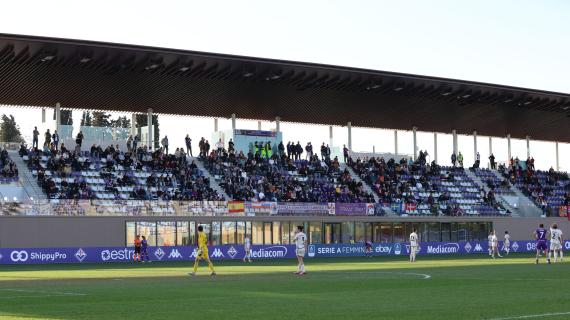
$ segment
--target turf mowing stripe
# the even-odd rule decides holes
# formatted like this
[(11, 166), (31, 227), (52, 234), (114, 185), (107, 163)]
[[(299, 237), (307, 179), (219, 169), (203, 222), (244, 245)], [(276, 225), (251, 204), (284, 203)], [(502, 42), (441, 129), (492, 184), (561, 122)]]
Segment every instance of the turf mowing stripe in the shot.
[(559, 312), (557, 313), (546, 313), (542, 314), (526, 315), (509, 317), (495, 318), (487, 319), (490, 320), (509, 320), (524, 319), (539, 318), (552, 317), (566, 315), (570, 315), (570, 312)]

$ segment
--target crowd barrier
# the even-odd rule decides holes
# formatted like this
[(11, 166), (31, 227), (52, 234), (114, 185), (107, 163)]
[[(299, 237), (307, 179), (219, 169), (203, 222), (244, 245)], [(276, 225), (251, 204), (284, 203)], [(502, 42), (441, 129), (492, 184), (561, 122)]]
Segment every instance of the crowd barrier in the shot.
[[(132, 262), (134, 254), (134, 247), (89, 247), (79, 248), (0, 248), (0, 264), (42, 264)], [(470, 242), (430, 242), (420, 243), (419, 255), (451, 255), (456, 254), (467, 255), (488, 254), (488, 243), (481, 241), (474, 241)], [(311, 258), (338, 257), (357, 257), (365, 255), (365, 248), (363, 244), (310, 244), (305, 257)], [(148, 254), (151, 261), (194, 261), (198, 249), (194, 246), (172, 246), (170, 247), (148, 247)], [(295, 258), (295, 247), (291, 245), (253, 245), (251, 253), (252, 259), (276, 259)], [(242, 259), (245, 254), (243, 245), (223, 245), (209, 247), (209, 255), (212, 260), (223, 260)], [(372, 245), (372, 255), (376, 257), (389, 256), (407, 256), (410, 250), (409, 243), (382, 243)], [(530, 253), (536, 250), (536, 241), (511, 241), (511, 253)], [(563, 250), (570, 250), (570, 241), (565, 241)]]

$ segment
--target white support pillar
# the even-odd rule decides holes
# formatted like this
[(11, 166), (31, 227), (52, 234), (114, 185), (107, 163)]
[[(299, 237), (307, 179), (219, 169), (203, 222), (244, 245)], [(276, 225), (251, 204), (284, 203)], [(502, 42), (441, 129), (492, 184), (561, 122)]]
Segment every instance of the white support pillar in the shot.
[(458, 143), (457, 134), (455, 129), (452, 130), (453, 144), (453, 152), (456, 156), (458, 153)]
[(412, 129), (413, 139), (413, 160), (416, 161), (417, 159), (417, 127), (414, 126)]
[(526, 146), (527, 154), (527, 158), (530, 158), (530, 137), (528, 134), (526, 137)]
[(492, 138), (493, 137), (489, 136), (489, 157), (492, 153), (493, 154), (492, 142)]
[(398, 131), (396, 130), (394, 130), (394, 145), (395, 155), (399, 154), (398, 153)]
[(349, 122), (347, 123), (348, 137), (348, 148), (351, 153), (352, 151), (352, 139), (351, 126), (351, 122)]
[(560, 159), (558, 153), (558, 141), (557, 141), (555, 142), (554, 143), (554, 144), (556, 148), (556, 171), (560, 171)]
[(154, 150), (154, 134), (153, 115), (153, 109), (149, 107), (147, 114), (147, 119), (148, 137), (147, 146), (150, 147), (150, 150)]
[(478, 150), (477, 143), (477, 131), (475, 130), (473, 131), (474, 145), (474, 159), (477, 160), (477, 154)]
[(373, 155), (375, 155), (375, 145), (373, 145)]
[(508, 157), (507, 162), (509, 162), (511, 158), (511, 135), (509, 134), (507, 134), (507, 148), (508, 146), (507, 150), (508, 154), (507, 155)]
[(136, 120), (137, 118), (135, 113), (132, 113), (131, 116), (131, 135), (132, 135), (134, 139), (134, 137), (137, 133), (137, 122)]
[(258, 130), (261, 131), (262, 129), (262, 122), (260, 121), (258, 121)]
[(55, 106), (55, 130), (59, 131), (58, 132), (58, 133), (60, 132), (61, 118), (61, 105), (58, 101)]
[(232, 113), (231, 117), (232, 131), (236, 129), (236, 114), (234, 113)]
[(214, 118), (214, 132), (218, 132), (219, 130), (219, 123), (218, 118)]
[(437, 140), (437, 134), (438, 133), (434, 132), (434, 160), (436, 164), (438, 161), (438, 157)]
[(276, 117), (275, 120), (275, 132), (280, 132), (280, 119), (281, 121), (280, 117)]
[(332, 149), (333, 143), (333, 126), (329, 126), (329, 145)]

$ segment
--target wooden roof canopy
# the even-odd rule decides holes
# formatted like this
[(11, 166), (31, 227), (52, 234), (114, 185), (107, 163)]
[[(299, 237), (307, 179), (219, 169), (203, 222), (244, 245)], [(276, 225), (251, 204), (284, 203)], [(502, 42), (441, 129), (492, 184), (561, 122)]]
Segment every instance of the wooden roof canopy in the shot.
[(156, 113), (220, 117), (228, 118), (234, 112), (239, 118), (273, 120), (278, 116), (284, 121), (337, 125), (345, 125), (349, 121), (355, 126), (409, 130), (414, 126), (423, 131), (470, 133), (476, 129), (479, 135), (504, 136), (509, 133), (514, 138), (524, 138), (529, 134), (533, 139), (570, 142), (570, 95), (560, 93), (466, 81), (326, 65), (120, 44), (14, 35), (0, 34), (0, 104), (52, 106), (60, 102), (63, 108), (72, 108), (134, 112), (146, 112), (151, 107)]

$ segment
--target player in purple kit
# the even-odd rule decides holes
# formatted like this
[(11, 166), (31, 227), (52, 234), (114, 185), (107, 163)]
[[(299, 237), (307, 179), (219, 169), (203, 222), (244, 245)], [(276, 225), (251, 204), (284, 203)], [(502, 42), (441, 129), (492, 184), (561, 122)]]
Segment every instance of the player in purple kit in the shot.
[(543, 251), (547, 260), (547, 263), (550, 264), (550, 258), (548, 250), (547, 237), (547, 230), (545, 229), (543, 224), (539, 224), (539, 228), (537, 228), (534, 234), (536, 241), (536, 264), (538, 264), (541, 251)]
[(145, 236), (142, 236), (141, 246), (142, 248), (141, 257), (141, 261), (144, 262), (146, 258), (146, 262), (151, 262), (149, 257), (148, 250), (148, 244)]

